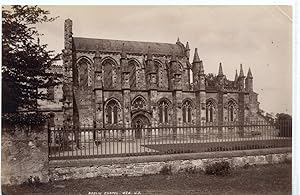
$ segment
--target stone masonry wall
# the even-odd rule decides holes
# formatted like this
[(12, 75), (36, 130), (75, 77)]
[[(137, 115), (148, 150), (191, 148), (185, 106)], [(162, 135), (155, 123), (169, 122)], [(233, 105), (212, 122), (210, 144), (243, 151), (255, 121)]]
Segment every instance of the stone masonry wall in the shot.
[(19, 131), (16, 131), (14, 135), (12, 135), (6, 132), (2, 132), (2, 136), (1, 145), (2, 149), (1, 154), (1, 179), (2, 185), (5, 184), (11, 185), (16, 184), (21, 184), (27, 181), (32, 175), (33, 179), (35, 176), (39, 178), (41, 182), (48, 182), (49, 179), (48, 174), (49, 170), (48, 151), (48, 139), (47, 130), (40, 133), (33, 133), (29, 135)]
[(274, 164), (287, 161), (292, 159), (291, 152), (282, 152), (270, 154), (254, 154), (247, 156), (244, 150), (243, 155), (228, 157), (220, 157), (210, 158), (211, 154), (209, 154), (204, 158), (194, 158), (192, 157), (198, 154), (187, 154), (185, 155), (181, 154), (181, 157), (191, 158), (188, 160), (184, 159), (172, 160), (170, 159), (176, 159), (176, 157), (180, 157), (180, 155), (170, 155), (166, 158), (162, 157), (151, 157), (159, 159), (156, 161), (147, 161), (145, 156), (141, 162), (131, 162), (130, 159), (123, 158), (125, 161), (119, 160), (111, 161), (107, 163), (99, 161), (94, 161), (90, 160), (86, 164), (85, 160), (76, 160), (76, 164), (69, 161), (57, 162), (50, 165), (50, 176), (51, 180), (59, 180), (83, 178), (88, 178), (101, 176), (102, 177), (125, 176), (139, 176), (153, 174), (159, 174), (162, 168), (166, 166), (172, 167), (171, 168), (172, 173), (184, 172), (190, 169), (193, 169), (197, 171), (201, 171), (205, 170), (206, 166), (215, 162), (222, 161), (228, 161), (233, 168), (237, 167), (241, 167), (247, 164), (252, 165)]

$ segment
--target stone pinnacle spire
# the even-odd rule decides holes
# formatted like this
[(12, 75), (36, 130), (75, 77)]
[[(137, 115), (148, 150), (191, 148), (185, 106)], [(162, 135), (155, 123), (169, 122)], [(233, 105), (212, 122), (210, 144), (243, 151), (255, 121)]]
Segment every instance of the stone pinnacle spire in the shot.
[(247, 75), (248, 78), (253, 78), (250, 67), (249, 68)]
[(178, 36), (177, 41), (176, 43), (180, 43), (180, 40)]
[(219, 67), (218, 76), (223, 76), (222, 63), (220, 61)]
[(204, 62), (200, 61), (200, 69), (199, 70), (200, 74), (204, 74), (204, 68), (203, 63)]
[(240, 64), (240, 72), (239, 77), (244, 77), (244, 74), (242, 64)]
[(238, 79), (238, 74), (236, 69), (235, 80), (236, 82)]
[(200, 62), (200, 60), (197, 49), (196, 47), (195, 49), (193, 61), (193, 63)]
[(188, 41), (186, 44), (186, 50), (190, 50)]

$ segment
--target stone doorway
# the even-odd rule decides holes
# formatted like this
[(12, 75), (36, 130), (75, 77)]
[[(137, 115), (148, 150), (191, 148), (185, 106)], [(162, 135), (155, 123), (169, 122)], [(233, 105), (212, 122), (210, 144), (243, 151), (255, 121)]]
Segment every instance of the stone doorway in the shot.
[[(132, 127), (135, 128), (135, 138), (137, 139), (141, 139), (143, 134), (142, 129), (148, 127), (149, 127), (150, 123), (148, 118), (145, 116), (140, 114), (135, 117), (134, 118), (132, 121)], [(145, 134), (145, 131), (144, 132)]]

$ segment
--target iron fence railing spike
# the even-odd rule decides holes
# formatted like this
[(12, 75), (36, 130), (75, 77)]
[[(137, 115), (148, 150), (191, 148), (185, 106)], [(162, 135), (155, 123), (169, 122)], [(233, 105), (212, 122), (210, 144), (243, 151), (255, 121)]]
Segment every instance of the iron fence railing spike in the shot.
[[(236, 121), (226, 121), (220, 123), (209, 121), (200, 121), (197, 125), (185, 124), (181, 126), (175, 125), (154, 125), (146, 127), (136, 128), (116, 126), (108, 126), (105, 128), (97, 128), (94, 124), (72, 125), (57, 125), (52, 128), (47, 128), (49, 135), (48, 141), (49, 147), (49, 159), (87, 158), (96, 157), (113, 157), (118, 156), (149, 155), (193, 152), (222, 151), (248, 149), (257, 149), (271, 147), (291, 147), (292, 125), (292, 121), (279, 121), (275, 124), (260, 120), (248, 120), (243, 123)], [(243, 126), (243, 132), (240, 131)]]

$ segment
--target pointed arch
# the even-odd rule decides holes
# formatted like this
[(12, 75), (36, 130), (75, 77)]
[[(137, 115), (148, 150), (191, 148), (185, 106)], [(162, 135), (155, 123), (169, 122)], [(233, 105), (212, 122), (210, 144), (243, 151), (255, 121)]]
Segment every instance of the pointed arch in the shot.
[(114, 85), (116, 74), (116, 70), (117, 62), (111, 57), (109, 56), (102, 58), (101, 62), (103, 69), (103, 77), (104, 75), (103, 82), (104, 89), (110, 89), (114, 87)]
[(113, 97), (109, 99), (105, 102), (104, 108), (105, 114), (105, 124), (112, 125), (117, 125), (121, 119), (121, 108), (122, 108), (120, 103), (119, 100)]
[(101, 59), (101, 64), (104, 64), (102, 63), (108, 60), (112, 62), (114, 64), (112, 65), (119, 66), (118, 62), (112, 57), (110, 56), (106, 56)]
[(142, 68), (142, 64), (139, 62), (140, 61), (133, 57), (131, 58), (130, 59), (129, 57), (128, 62), (130, 61), (134, 61), (136, 63), (137, 67), (138, 67)]
[(83, 59), (88, 61), (89, 63), (93, 64), (94, 62), (92, 59), (87, 56), (81, 56), (76, 59), (76, 64), (81, 60)]
[(161, 98), (158, 102), (158, 106), (159, 114), (158, 112), (159, 118), (159, 123), (162, 124), (168, 124), (170, 120), (171, 109), (172, 105), (170, 100), (166, 98)]
[(186, 123), (191, 123), (192, 121), (192, 117), (193, 103), (191, 99), (189, 98), (187, 98), (183, 100), (182, 105), (182, 116), (184, 125)]
[(133, 58), (132, 58), (128, 60), (128, 65), (130, 73), (129, 78), (129, 82), (131, 90), (132, 89), (136, 87), (136, 83), (137, 83), (136, 77), (137, 69), (139, 65), (135, 59)]
[(227, 110), (227, 116), (228, 122), (233, 122), (237, 120), (237, 116), (238, 112), (237, 113), (238, 108), (238, 104), (237, 103), (234, 99), (230, 98), (228, 101), (226, 106)]
[(158, 79), (157, 80), (158, 87), (164, 89), (168, 89), (168, 69), (165, 63), (163, 63), (158, 59), (154, 59), (154, 63), (157, 67), (157, 69), (156, 70)]
[(91, 86), (92, 82), (92, 67), (93, 61), (87, 57), (85, 56), (81, 56), (81, 57), (77, 59), (76, 64), (75, 77), (77, 77), (77, 82), (79, 87), (84, 87)]
[(215, 100), (211, 98), (209, 98), (208, 100), (207, 98), (206, 105), (206, 122), (215, 122), (217, 118), (217, 104)]
[(131, 101), (132, 109), (133, 110), (140, 110), (144, 109), (145, 111), (146, 107), (147, 103), (146, 104), (146, 100), (142, 95), (138, 95)]

